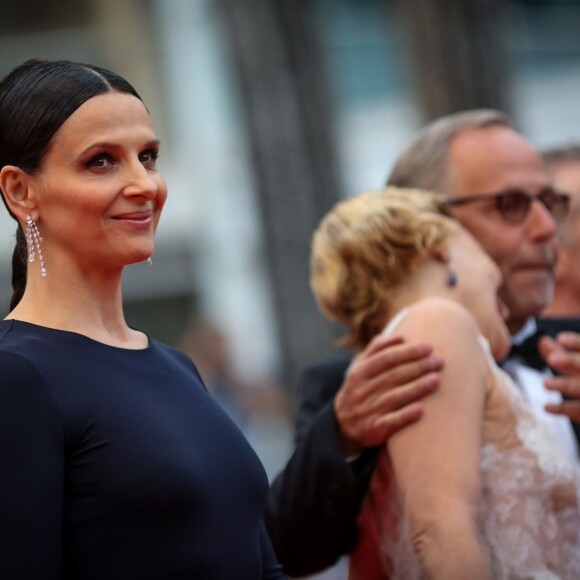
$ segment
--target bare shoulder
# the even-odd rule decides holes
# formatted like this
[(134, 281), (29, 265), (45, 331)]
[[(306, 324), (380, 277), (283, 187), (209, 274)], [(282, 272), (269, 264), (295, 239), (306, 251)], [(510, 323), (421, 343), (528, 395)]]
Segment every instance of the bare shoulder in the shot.
[(397, 332), (410, 341), (414, 340), (426, 342), (432, 346), (434, 354), (443, 357), (445, 365), (442, 375), (445, 384), (451, 384), (459, 377), (471, 376), (474, 381), (480, 379), (486, 390), (490, 387), (492, 379), (489, 358), (482, 347), (480, 331), (471, 313), (461, 305), (451, 300), (436, 298), (431, 298), (415, 303), (397, 327)]
[(435, 338), (439, 336), (448, 339), (455, 334), (464, 337), (471, 336), (477, 338), (479, 330), (473, 316), (466, 308), (454, 301), (442, 298), (428, 298), (416, 303), (409, 309), (408, 313), (397, 326), (397, 331), (404, 336), (414, 337)]

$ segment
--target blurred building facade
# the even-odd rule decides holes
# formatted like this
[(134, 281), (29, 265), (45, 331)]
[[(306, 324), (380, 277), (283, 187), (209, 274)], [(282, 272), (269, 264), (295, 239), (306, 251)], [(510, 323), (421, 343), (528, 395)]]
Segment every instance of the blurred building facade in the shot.
[[(4, 7), (0, 27), (0, 71), (2, 75), (27, 58), (64, 58), (90, 62), (114, 69), (129, 79), (144, 97), (163, 145), (159, 164), (168, 182), (170, 195), (160, 224), (154, 264), (129, 267), (124, 284), (129, 322), (170, 343), (178, 345), (190, 319), (201, 314), (217, 322), (228, 338), (235, 370), (245, 380), (279, 373), (281, 360), (272, 293), (268, 283), (258, 205), (250, 155), (244, 133), (243, 111), (231, 61), (228, 57), (220, 13), (214, 0), (92, 0), (79, 3), (71, 0), (21, 0)], [(396, 155), (423, 121), (399, 4), (389, 0), (310, 0), (330, 92), (328, 107), (334, 123), (342, 193), (347, 195), (382, 184)], [(506, 38), (511, 109), (521, 130), (541, 148), (580, 139), (580, 108), (576, 105), (580, 87), (580, 36), (575, 23), (580, 22), (580, 5), (572, 0), (506, 0), (502, 31)], [(9, 297), (9, 264), (13, 245), (14, 223), (0, 211), (0, 307), (5, 313)], [(238, 0), (251, 8), (252, 0)]]

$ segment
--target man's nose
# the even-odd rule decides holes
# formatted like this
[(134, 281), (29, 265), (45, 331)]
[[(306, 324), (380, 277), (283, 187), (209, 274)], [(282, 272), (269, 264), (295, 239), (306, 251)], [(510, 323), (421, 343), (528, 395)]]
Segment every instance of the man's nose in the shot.
[(530, 236), (533, 240), (542, 241), (546, 241), (551, 239), (555, 239), (555, 235), (557, 230), (557, 225), (553, 215), (540, 199), (534, 199), (530, 209), (530, 214), (528, 218)]

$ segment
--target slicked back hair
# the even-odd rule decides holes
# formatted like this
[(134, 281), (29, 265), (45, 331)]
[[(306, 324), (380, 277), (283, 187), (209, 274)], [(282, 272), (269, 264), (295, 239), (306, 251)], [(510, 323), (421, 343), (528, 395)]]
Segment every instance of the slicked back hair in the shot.
[[(54, 135), (63, 124), (84, 102), (97, 95), (112, 92), (128, 93), (140, 99), (135, 89), (124, 79), (111, 71), (95, 66), (63, 60), (49, 61), (33, 59), (17, 66), (0, 81), (0, 169), (7, 165), (13, 165), (30, 174), (38, 170), (50, 147)], [(23, 230), (19, 223), (16, 234), (16, 242), (12, 262), (12, 278), (13, 294), (10, 306), (11, 311), (18, 303), (25, 291), (27, 272), (27, 247)], [(0, 191), (3, 200), (11, 216), (16, 219), (6, 204), (4, 194)]]

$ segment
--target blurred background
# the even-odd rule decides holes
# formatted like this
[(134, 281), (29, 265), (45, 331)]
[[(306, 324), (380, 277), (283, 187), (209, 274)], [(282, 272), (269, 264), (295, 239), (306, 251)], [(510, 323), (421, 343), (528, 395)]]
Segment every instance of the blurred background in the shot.
[[(112, 69), (129, 79), (142, 95), (163, 145), (159, 164), (169, 184), (169, 196), (160, 225), (153, 263), (129, 267), (124, 283), (128, 321), (161, 340), (182, 348), (196, 361), (210, 389), (241, 426), (265, 464), (270, 478), (283, 466), (292, 448), (293, 415), (298, 372), (331, 351), (338, 329), (326, 324), (317, 312), (308, 287), (309, 239), (321, 216), (341, 197), (383, 184), (395, 156), (420, 126), (435, 116), (466, 108), (489, 106), (508, 111), (521, 129), (540, 149), (580, 139), (580, 2), (576, 0), (76, 0), (20, 0), (3, 3), (0, 21), (0, 75), (28, 58), (62, 58), (93, 63)], [(5, 315), (10, 293), (10, 263), (15, 227), (3, 211), (0, 218), (0, 308)]]

